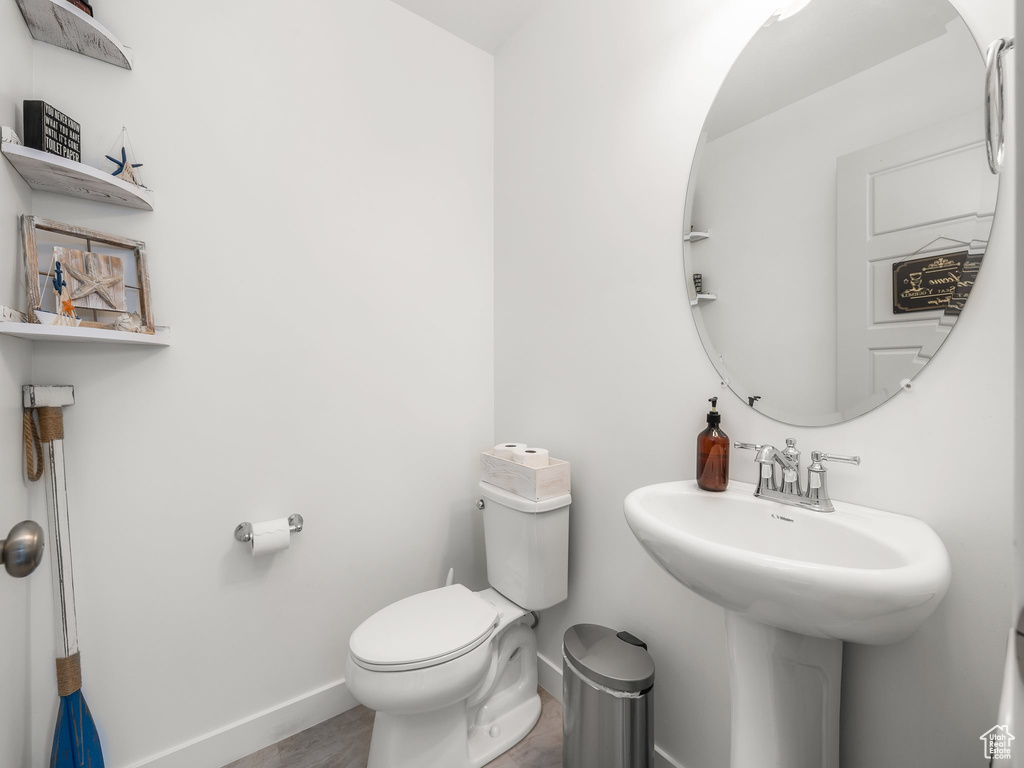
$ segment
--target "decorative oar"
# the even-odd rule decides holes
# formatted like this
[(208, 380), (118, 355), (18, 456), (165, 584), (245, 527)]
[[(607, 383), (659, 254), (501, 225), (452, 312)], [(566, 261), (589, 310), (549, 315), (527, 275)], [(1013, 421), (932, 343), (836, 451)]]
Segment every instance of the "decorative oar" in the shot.
[(74, 405), (74, 391), (72, 386), (25, 386), (24, 391), (24, 408), (35, 410), (38, 420), (38, 434), (47, 455), (45, 465), (47, 506), (51, 546), (50, 551), (58, 657), (55, 662), (60, 700), (49, 766), (53, 768), (103, 768), (104, 764), (100, 743), (92, 717), (81, 690), (82, 678), (76, 618), (63, 438), (63, 406)]

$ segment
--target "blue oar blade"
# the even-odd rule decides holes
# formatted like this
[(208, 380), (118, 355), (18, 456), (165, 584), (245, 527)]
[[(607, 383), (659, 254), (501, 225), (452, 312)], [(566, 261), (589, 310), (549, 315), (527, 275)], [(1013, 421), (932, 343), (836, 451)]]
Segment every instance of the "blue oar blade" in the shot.
[(105, 768), (99, 738), (90, 711), (81, 691), (77, 691), (61, 699), (55, 729), (51, 755), (50, 768)]

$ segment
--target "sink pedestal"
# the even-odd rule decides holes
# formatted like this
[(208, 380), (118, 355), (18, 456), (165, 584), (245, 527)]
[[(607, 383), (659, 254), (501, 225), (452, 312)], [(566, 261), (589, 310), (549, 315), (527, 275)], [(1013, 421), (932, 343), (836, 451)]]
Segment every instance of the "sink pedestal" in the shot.
[(731, 768), (839, 768), (839, 725), (842, 641), (810, 637), (758, 623), (727, 610), (726, 617), (729, 649), (732, 710)]

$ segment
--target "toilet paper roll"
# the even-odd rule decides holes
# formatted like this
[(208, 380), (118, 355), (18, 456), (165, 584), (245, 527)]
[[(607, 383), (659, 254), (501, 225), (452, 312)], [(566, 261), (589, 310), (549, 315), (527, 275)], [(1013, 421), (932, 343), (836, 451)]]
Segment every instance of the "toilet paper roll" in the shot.
[(533, 468), (547, 467), (549, 464), (549, 453), (546, 449), (529, 447), (527, 448), (518, 448), (513, 451), (513, 460), (528, 467)]
[(514, 450), (519, 449), (526, 449), (528, 446), (524, 443), (504, 443), (494, 446), (494, 454), (496, 457), (512, 461), (514, 460), (513, 455)]
[(286, 518), (252, 524), (253, 533), (251, 543), (253, 557), (264, 555), (287, 549), (290, 545), (291, 534), (289, 524)]

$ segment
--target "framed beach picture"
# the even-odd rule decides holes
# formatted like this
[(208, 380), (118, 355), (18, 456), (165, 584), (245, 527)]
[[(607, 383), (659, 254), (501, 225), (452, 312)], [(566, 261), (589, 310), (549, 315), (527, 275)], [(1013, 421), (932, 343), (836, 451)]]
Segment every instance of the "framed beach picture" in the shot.
[(153, 334), (155, 330), (149, 276), (144, 242), (32, 216), (24, 215), (22, 225), (27, 291), (26, 314), (30, 323), (77, 326)]

